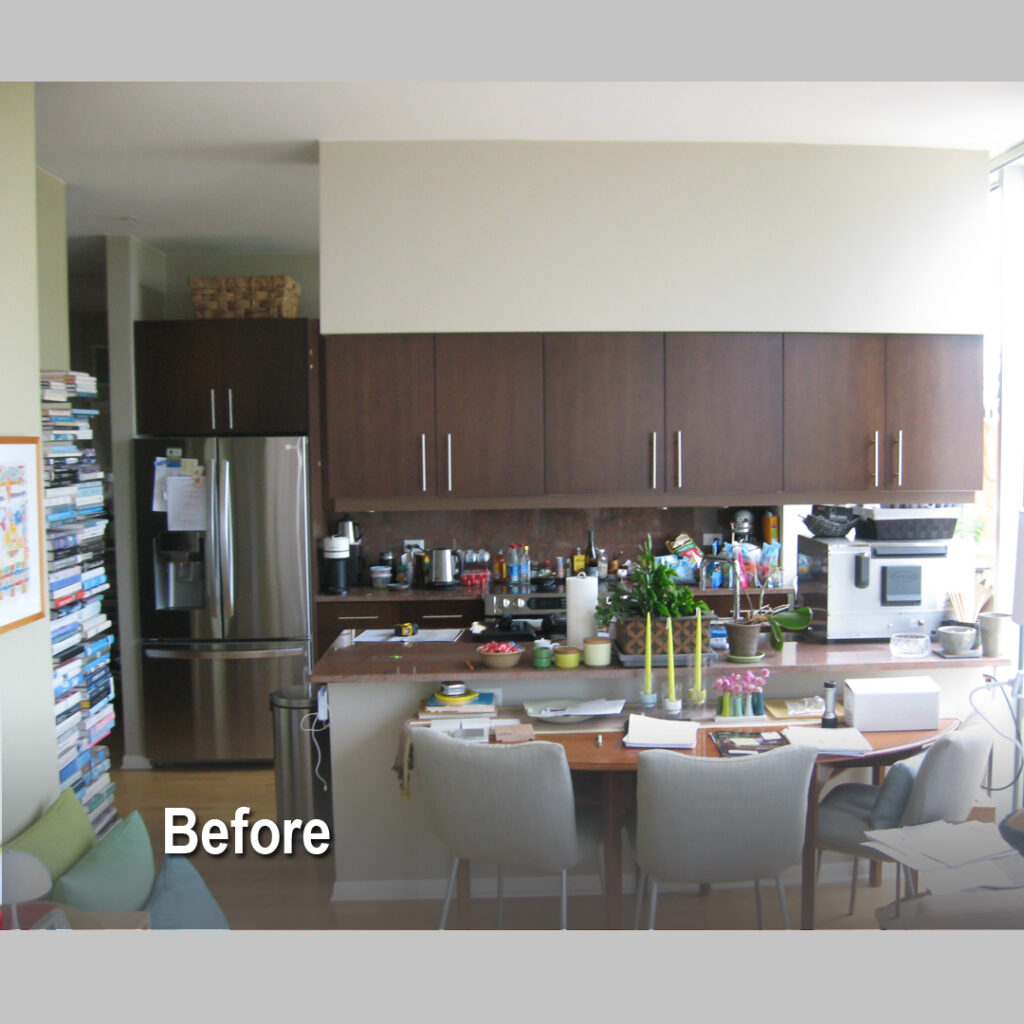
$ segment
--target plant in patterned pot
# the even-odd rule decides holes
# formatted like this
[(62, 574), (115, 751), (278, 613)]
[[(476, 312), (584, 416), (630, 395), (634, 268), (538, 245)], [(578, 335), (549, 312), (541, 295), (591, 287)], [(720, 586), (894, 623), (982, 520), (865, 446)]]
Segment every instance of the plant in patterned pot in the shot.
[[(671, 566), (655, 558), (649, 534), (634, 566), (625, 580), (610, 586), (604, 599), (598, 603), (595, 615), (596, 624), (603, 629), (615, 623), (615, 643), (623, 654), (643, 654), (647, 614), (651, 616), (652, 654), (668, 654), (667, 618), (673, 619), (673, 653), (694, 653), (699, 649), (696, 629), (696, 610), (709, 611), (707, 603), (695, 598), (689, 587), (678, 580)], [(699, 650), (710, 651), (710, 615), (702, 622)]]

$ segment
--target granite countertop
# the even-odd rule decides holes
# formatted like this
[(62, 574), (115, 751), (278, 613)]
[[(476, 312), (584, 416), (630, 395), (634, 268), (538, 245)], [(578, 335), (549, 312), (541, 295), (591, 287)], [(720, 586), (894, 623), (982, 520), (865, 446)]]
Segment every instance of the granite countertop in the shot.
[[(610, 679), (642, 679), (644, 668), (624, 668), (614, 660), (610, 667), (589, 667), (582, 664), (576, 669), (535, 669), (530, 661), (529, 646), (517, 666), (507, 671), (484, 667), (476, 651), (477, 644), (468, 634), (454, 643), (392, 641), (376, 643), (337, 643), (325, 652), (313, 668), (312, 682), (365, 684), (407, 681), (410, 674), (429, 684), (456, 678), (465, 679), (471, 671), (493, 683), (537, 678)], [(1009, 658), (944, 658), (934, 654), (915, 659), (893, 658), (886, 643), (856, 643), (828, 644), (786, 641), (781, 652), (768, 650), (763, 660), (752, 667), (768, 669), (773, 677), (811, 671), (839, 675), (863, 672), (925, 673), (950, 668), (990, 668), (1010, 665)], [(717, 652), (717, 659), (705, 668), (705, 672), (737, 671), (746, 667), (730, 662), (724, 652)]]

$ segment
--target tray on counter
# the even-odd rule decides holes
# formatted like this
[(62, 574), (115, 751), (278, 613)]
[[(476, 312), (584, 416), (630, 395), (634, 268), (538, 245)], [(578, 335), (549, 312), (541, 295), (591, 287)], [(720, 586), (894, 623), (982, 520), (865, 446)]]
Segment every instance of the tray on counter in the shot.
[[(643, 668), (645, 664), (645, 654), (624, 654), (616, 648), (614, 653), (623, 667), (632, 668)], [(696, 653), (679, 653), (674, 656), (674, 666), (679, 667), (693, 667), (696, 663)], [(719, 663), (721, 659), (716, 651), (701, 653), (701, 667)], [(651, 668), (662, 668), (668, 666), (668, 653), (663, 654), (651, 654)]]

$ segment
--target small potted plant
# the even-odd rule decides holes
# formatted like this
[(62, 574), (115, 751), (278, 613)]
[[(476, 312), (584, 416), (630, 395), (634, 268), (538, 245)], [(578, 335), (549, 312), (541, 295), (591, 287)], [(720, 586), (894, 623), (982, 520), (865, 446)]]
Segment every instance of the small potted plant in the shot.
[(809, 607), (765, 606), (765, 588), (761, 587), (758, 607), (741, 613), (741, 617), (730, 621), (725, 624), (730, 654), (735, 657), (756, 657), (761, 630), (765, 624), (770, 629), (770, 645), (774, 651), (781, 651), (784, 640), (783, 630), (798, 631), (808, 628), (813, 615)]
[(673, 653), (687, 653), (710, 649), (710, 615), (702, 621), (701, 637), (696, 637), (696, 610), (709, 611), (707, 603), (696, 599), (688, 586), (678, 581), (671, 566), (657, 560), (653, 552), (650, 535), (641, 546), (637, 562), (624, 582), (611, 585), (605, 598), (599, 602), (595, 612), (597, 627), (606, 628), (615, 622), (615, 643), (623, 654), (642, 654), (644, 649), (647, 615), (651, 617), (652, 649), (655, 654), (668, 654), (667, 619), (673, 619)]

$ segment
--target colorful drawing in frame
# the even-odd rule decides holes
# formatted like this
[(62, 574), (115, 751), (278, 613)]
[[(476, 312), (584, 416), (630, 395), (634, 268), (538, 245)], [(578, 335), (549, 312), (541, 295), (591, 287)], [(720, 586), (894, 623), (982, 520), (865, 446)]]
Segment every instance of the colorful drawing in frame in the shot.
[(0, 633), (41, 618), (45, 615), (44, 538), (42, 520), (40, 440), (33, 437), (0, 437)]

